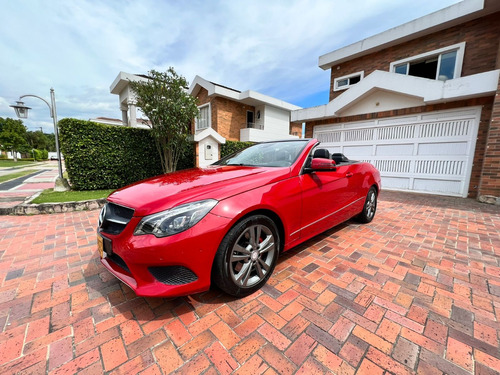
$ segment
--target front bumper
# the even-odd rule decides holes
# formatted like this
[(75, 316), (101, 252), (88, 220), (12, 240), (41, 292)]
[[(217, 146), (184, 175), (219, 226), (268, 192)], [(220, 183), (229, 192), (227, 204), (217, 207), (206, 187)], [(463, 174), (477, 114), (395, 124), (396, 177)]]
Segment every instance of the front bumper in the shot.
[(134, 236), (133, 232), (141, 218), (133, 216), (121, 234), (114, 235), (100, 232), (96, 236), (103, 238), (101, 258), (101, 263), (115, 276), (134, 290), (137, 295), (155, 297), (173, 297), (201, 292), (209, 289), (213, 259), (220, 243), (230, 227), (230, 219), (222, 217), (209, 213), (198, 223), (188, 230), (172, 236), (162, 238), (158, 238), (153, 235), (146, 235)]

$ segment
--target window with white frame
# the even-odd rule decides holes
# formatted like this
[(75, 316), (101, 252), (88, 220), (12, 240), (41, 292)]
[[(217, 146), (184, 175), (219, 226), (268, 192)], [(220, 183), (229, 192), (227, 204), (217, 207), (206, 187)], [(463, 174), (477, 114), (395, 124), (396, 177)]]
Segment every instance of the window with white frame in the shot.
[(357, 72), (352, 74), (340, 77), (334, 79), (334, 91), (344, 90), (348, 88), (357, 83), (364, 78), (364, 71), (360, 71), (362, 72)]
[(195, 129), (198, 130), (202, 130), (211, 127), (211, 116), (210, 103), (198, 107), (199, 111), (199, 115), (196, 117), (195, 124)]
[(461, 76), (461, 72), (465, 47), (465, 42), (443, 48), (394, 62), (390, 63), (390, 71), (395, 73), (414, 76), (418, 77), (444, 81), (451, 79), (457, 78)]

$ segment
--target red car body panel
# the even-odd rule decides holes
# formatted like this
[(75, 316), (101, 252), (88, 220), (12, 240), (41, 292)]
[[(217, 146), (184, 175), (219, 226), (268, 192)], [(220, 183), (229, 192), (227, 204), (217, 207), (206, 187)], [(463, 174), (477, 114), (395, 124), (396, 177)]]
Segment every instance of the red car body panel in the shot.
[[(117, 236), (106, 234), (113, 242), (113, 251), (124, 259), (130, 271), (128, 272), (106, 257), (101, 259), (102, 264), (118, 278), (131, 287), (137, 295), (146, 296), (158, 296), (161, 290), (161, 295), (174, 297), (203, 291), (208, 289), (210, 285), (210, 279), (211, 267), (215, 251), (225, 234), (229, 219), (208, 213), (199, 223), (188, 230), (177, 235), (163, 238), (157, 238), (152, 235), (134, 236), (133, 231), (141, 218), (133, 218), (123, 233)], [(198, 276), (198, 280), (188, 284), (178, 285), (166, 285), (156, 280), (147, 269), (152, 266), (184, 266), (190, 269)]]
[(171, 208), (184, 203), (210, 198), (220, 200), (246, 191), (253, 186), (259, 186), (281, 180), (291, 174), (289, 168), (267, 168), (240, 166), (211, 166), (201, 169), (190, 169), (156, 177), (142, 181), (118, 190), (109, 196), (109, 201), (135, 209), (135, 216), (144, 216)]
[[(120, 257), (128, 267), (128, 271), (105, 256), (101, 260), (102, 264), (117, 277), (132, 288), (139, 296), (177, 296), (200, 292), (209, 289), (214, 256), (224, 237), (233, 226), (244, 217), (257, 212), (266, 214), (273, 218), (281, 232), (282, 250), (285, 251), (322, 232), (362, 212), (367, 192), (373, 186), (380, 191), (380, 173), (369, 163), (357, 163), (339, 164), (334, 170), (309, 172), (304, 172), (304, 164), (318, 142), (313, 139), (308, 142), (291, 167), (212, 166), (202, 169), (191, 169), (148, 179), (118, 190), (108, 197), (108, 201), (134, 210), (133, 216), (122, 232), (115, 235), (99, 231), (98, 235), (111, 240), (113, 253)], [(219, 201), (202, 220), (186, 231), (159, 239), (153, 235), (134, 235), (134, 231), (143, 217), (187, 203), (212, 199)], [(179, 285), (171, 285), (160, 282), (150, 273), (149, 268), (158, 266), (182, 266), (192, 271), (198, 277), (195, 281)]]

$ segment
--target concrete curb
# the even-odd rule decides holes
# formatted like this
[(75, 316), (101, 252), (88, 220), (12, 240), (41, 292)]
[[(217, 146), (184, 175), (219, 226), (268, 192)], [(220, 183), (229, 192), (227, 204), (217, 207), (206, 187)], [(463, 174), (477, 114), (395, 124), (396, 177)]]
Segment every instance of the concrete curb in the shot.
[[(61, 213), (77, 211), (92, 210), (101, 208), (106, 203), (106, 197), (101, 199), (82, 201), (78, 201), (58, 203), (54, 203), (32, 204), (27, 202), (8, 208), (0, 208), (0, 215), (31, 215), (46, 214)], [(30, 196), (30, 200), (35, 198)]]

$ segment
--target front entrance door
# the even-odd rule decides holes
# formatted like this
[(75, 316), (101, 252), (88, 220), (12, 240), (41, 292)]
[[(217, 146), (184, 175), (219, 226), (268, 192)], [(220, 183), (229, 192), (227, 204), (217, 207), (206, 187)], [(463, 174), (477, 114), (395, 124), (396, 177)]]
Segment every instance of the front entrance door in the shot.
[(255, 127), (254, 118), (254, 112), (252, 111), (247, 111), (247, 128), (253, 128)]

